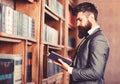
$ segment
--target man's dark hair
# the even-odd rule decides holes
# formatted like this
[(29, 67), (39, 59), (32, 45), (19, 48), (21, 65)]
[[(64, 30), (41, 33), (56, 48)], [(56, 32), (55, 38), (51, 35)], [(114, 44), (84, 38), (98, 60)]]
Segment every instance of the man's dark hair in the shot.
[(88, 2), (84, 2), (78, 5), (74, 8), (73, 7), (73, 11), (72, 11), (75, 16), (76, 14), (77, 16), (78, 12), (84, 12), (82, 13), (87, 12), (89, 12), (93, 13), (96, 21), (97, 21), (98, 12), (94, 4)]

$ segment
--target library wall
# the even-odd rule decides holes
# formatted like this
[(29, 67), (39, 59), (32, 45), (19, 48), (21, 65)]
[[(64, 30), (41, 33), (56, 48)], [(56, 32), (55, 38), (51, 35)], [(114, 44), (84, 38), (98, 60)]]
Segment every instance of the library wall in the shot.
[(95, 3), (99, 11), (99, 14), (98, 21), (101, 26), (102, 29), (104, 33), (108, 39), (110, 47), (110, 53), (106, 69), (105, 76), (105, 81), (106, 83), (104, 84), (119, 84), (120, 82), (119, 77), (120, 71), (120, 67), (119, 63), (120, 59), (120, 46), (119, 48), (120, 44), (120, 32), (119, 34), (120, 28), (119, 29), (120, 25), (119, 21), (120, 17), (120, 1), (118, 0), (78, 0), (75, 2), (80, 3), (86, 1), (87, 1)]

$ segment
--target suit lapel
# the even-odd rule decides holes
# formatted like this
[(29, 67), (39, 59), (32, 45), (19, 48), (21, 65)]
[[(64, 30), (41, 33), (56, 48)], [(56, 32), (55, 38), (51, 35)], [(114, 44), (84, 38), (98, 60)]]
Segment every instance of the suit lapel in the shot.
[(76, 52), (74, 58), (73, 65), (75, 65), (77, 58), (78, 55), (77, 54), (82, 44), (85, 42), (86, 38), (83, 38), (83, 39), (78, 46), (76, 50)]

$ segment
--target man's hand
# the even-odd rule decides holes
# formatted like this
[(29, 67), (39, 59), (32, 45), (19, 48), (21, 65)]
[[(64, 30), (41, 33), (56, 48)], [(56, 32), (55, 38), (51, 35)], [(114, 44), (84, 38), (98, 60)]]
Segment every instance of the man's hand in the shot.
[(60, 59), (57, 60), (61, 63), (55, 62), (53, 62), (65, 70), (68, 71), (68, 69), (69, 65)]

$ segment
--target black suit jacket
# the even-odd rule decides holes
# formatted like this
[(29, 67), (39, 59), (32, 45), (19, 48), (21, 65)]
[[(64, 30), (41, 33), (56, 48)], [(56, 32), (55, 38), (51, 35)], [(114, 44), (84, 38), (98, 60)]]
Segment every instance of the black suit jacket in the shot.
[(105, 37), (102, 33), (102, 32), (99, 27), (98, 29), (94, 31), (95, 32), (87, 37), (86, 38), (83, 43), (81, 43), (78, 47), (74, 58), (73, 63), (72, 65), (73, 69), (72, 73), (70, 77), (70, 84), (104, 84), (104, 74), (107, 61), (109, 53), (109, 46), (107, 41)]

